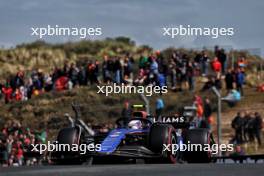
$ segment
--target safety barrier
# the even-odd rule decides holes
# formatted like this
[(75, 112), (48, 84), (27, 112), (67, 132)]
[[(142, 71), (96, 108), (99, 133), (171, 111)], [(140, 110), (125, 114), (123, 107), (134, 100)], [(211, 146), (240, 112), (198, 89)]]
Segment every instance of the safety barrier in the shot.
[(216, 157), (213, 157), (214, 160), (225, 163), (226, 161), (226, 160), (230, 159), (228, 160), (233, 160), (235, 162), (243, 163), (248, 161), (249, 160), (253, 160), (256, 164), (259, 160), (263, 160), (264, 162), (264, 154), (257, 154), (255, 155), (236, 155)]

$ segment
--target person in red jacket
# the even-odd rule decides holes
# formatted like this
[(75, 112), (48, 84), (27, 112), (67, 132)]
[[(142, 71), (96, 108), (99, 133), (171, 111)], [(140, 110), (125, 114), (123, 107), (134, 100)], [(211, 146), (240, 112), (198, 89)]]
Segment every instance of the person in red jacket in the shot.
[(19, 166), (22, 166), (24, 158), (24, 151), (23, 150), (21, 141), (19, 141), (18, 143), (17, 141), (16, 147), (16, 151), (15, 155), (16, 159), (18, 162)]
[(12, 93), (13, 91), (9, 84), (7, 83), (5, 87), (2, 88), (2, 91), (5, 96), (5, 102), (6, 104), (9, 103), (12, 98)]
[(15, 97), (16, 101), (20, 101), (22, 98), (22, 94), (18, 88), (17, 88), (15, 92)]
[(222, 66), (217, 57), (215, 57), (212, 63), (212, 68), (216, 74), (217, 78), (220, 78), (221, 74), (221, 70)]

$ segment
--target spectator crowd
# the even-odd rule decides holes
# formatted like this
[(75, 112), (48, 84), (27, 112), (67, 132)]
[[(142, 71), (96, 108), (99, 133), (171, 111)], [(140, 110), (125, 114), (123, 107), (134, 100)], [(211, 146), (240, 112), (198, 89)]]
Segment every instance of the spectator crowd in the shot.
[(200, 76), (207, 77), (207, 81), (204, 85), (201, 91), (207, 90), (214, 86), (219, 89), (223, 88), (221, 78), (225, 75), (225, 83), (227, 91), (230, 92), (234, 91), (237, 92), (243, 96), (243, 86), (245, 82), (245, 71), (246, 63), (245, 58), (241, 57), (237, 63), (235, 68), (227, 68), (227, 63), (228, 57), (224, 50), (217, 47), (215, 47), (215, 54), (214, 58), (209, 58), (206, 51), (197, 52), (194, 58), (191, 58), (185, 54), (177, 51), (172, 53), (170, 58), (164, 58), (161, 52), (157, 51), (147, 56), (142, 54), (137, 64), (133, 58), (129, 53), (124, 57), (112, 57), (105, 55), (101, 64), (98, 60), (90, 61), (86, 64), (78, 65), (78, 66), (74, 63), (66, 63), (61, 67), (55, 67), (51, 73), (45, 73), (40, 69), (33, 70), (29, 73), (19, 70), (16, 75), (11, 76), (4, 82), (0, 83), (0, 94), (4, 99), (6, 104), (12, 101), (24, 101), (29, 99), (33, 96), (36, 96), (45, 92), (54, 91), (58, 91), (67, 89), (71, 89), (77, 86), (84, 86), (96, 84), (105, 84), (114, 83), (118, 84), (149, 85), (149, 84), (161, 86), (167, 85), (169, 87), (173, 90), (187, 90), (194, 91), (196, 86), (195, 77)]
[(32, 153), (31, 150), (32, 146), (30, 145), (33, 144), (44, 143), (46, 139), (46, 132), (34, 132), (28, 128), (22, 127), (20, 123), (17, 121), (8, 121), (1, 130), (0, 133), (0, 165), (7, 166), (33, 165), (38, 163), (40, 158), (39, 159), (38, 153)]
[(253, 143), (256, 139), (259, 145), (263, 144), (262, 143), (262, 137), (261, 135), (263, 126), (263, 122), (260, 114), (257, 112), (253, 113), (253, 112), (244, 111), (246, 112), (238, 112), (236, 116), (232, 121), (231, 125), (235, 132), (235, 137), (231, 140), (232, 143), (241, 144), (249, 142)]

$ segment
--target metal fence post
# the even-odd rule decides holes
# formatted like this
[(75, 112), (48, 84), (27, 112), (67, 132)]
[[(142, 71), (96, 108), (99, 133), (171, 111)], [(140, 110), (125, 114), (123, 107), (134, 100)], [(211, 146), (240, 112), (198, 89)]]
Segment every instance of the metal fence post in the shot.
[(146, 110), (147, 114), (150, 115), (150, 110), (149, 101), (145, 95), (141, 93), (140, 95), (144, 102), (145, 102)]
[[(221, 95), (219, 91), (217, 90), (215, 86), (212, 89), (213, 91), (216, 95), (218, 99), (218, 103), (217, 118), (217, 140), (219, 147), (220, 147), (222, 136), (221, 121)], [(219, 149), (220, 153), (219, 151), (219, 156), (222, 156), (222, 153)]]

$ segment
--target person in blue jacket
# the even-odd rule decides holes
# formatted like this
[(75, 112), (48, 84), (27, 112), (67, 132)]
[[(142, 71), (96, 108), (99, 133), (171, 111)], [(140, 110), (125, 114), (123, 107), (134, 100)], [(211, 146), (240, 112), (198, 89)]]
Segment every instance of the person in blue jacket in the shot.
[(159, 74), (158, 77), (158, 83), (160, 87), (166, 86), (166, 79), (164, 75), (165, 74)]
[(243, 85), (245, 82), (245, 74), (240, 70), (242, 69), (238, 69), (237, 71), (236, 78), (236, 85), (237, 91), (239, 91), (241, 95), (242, 97), (243, 95)]
[(156, 101), (156, 116), (157, 118), (160, 117), (164, 108), (164, 103), (162, 99), (163, 98), (158, 98)]

